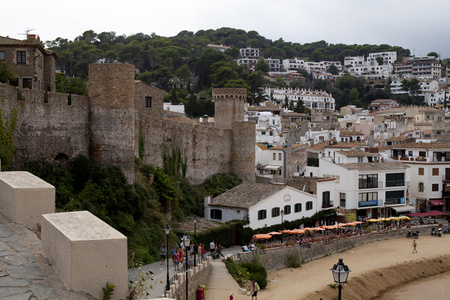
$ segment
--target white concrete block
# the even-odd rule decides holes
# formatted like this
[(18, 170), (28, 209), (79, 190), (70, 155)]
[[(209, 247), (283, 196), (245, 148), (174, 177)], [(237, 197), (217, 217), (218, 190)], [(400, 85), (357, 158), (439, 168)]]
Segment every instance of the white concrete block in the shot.
[(128, 288), (127, 253), (127, 238), (106, 223), (87, 211), (47, 214), (42, 216), (41, 242), (42, 254), (46, 257), (68, 289), (87, 293), (97, 298), (102, 298), (102, 289), (108, 283), (116, 285), (111, 299), (123, 299), (127, 296)]
[(28, 172), (20, 171), (13, 172), (0, 172), (0, 209), (11, 221), (19, 223), (31, 228), (37, 228), (38, 223), (40, 224), (42, 214), (55, 213), (55, 188), (51, 185), (38, 177)]

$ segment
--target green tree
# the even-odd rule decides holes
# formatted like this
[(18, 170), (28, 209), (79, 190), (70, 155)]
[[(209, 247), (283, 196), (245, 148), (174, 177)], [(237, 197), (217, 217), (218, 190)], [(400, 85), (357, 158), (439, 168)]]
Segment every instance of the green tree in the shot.
[(270, 71), (270, 67), (268, 63), (267, 62), (263, 57), (260, 57), (257, 62), (255, 66), (255, 70), (258, 71), (260, 71), (264, 73), (268, 73)]
[(13, 162), (14, 158), (17, 148), (14, 143), (13, 140), (14, 133), (17, 125), (17, 118), (18, 114), (17, 109), (13, 108), (10, 115), (10, 120), (8, 121), (7, 117), (4, 112), (0, 108), (0, 152), (1, 168), (5, 171), (9, 170)]
[(376, 60), (378, 64), (379, 65), (381, 65), (379, 66), (383, 65), (384, 62), (382, 57), (378, 56), (377, 58), (376, 56)]
[(188, 82), (189, 82), (192, 75), (189, 68), (185, 63), (184, 65), (179, 68), (175, 71), (175, 75), (183, 82), (184, 86), (187, 86)]
[(56, 77), (56, 91), (59, 92), (64, 93), (81, 95), (88, 96), (88, 90), (86, 81), (79, 77), (71, 77), (65, 76), (61, 73), (57, 73), (55, 77)]
[(0, 62), (0, 82), (5, 83), (9, 83), (9, 81), (11, 81), (15, 79), (14, 73), (12, 71), (10, 67), (6, 63)]
[(435, 52), (431, 52), (427, 54), (427, 56), (432, 57), (436, 57), (436, 58), (440, 56)]
[(327, 71), (332, 74), (334, 75), (338, 75), (339, 73), (339, 69), (334, 65), (336, 64), (331, 64)]

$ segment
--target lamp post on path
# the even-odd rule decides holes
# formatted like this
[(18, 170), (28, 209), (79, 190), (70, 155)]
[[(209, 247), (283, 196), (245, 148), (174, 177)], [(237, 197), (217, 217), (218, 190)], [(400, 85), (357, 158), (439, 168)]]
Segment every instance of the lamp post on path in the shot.
[(188, 300), (188, 273), (189, 269), (188, 258), (188, 252), (190, 245), (191, 239), (187, 231), (183, 237), (183, 242), (185, 247), (186, 259), (186, 300)]
[(348, 276), (351, 271), (349, 270), (348, 266), (343, 263), (343, 259), (341, 258), (340, 258), (338, 263), (334, 265), (332, 269), (330, 269), (332, 272), (335, 283), (338, 284), (338, 291), (339, 289), (338, 299), (341, 300), (341, 295), (342, 285), (347, 282), (347, 280)]
[(166, 250), (167, 256), (166, 254), (167, 268), (167, 279), (166, 288), (164, 294), (166, 298), (166, 296), (167, 291), (169, 291), (170, 287), (169, 270), (169, 257), (168, 239), (171, 227), (170, 229), (170, 227), (167, 223), (164, 229), (166, 236), (166, 246), (167, 252)]

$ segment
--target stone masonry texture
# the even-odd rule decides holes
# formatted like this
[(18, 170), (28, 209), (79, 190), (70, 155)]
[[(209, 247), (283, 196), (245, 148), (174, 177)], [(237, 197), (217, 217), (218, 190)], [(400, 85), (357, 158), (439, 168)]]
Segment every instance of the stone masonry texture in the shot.
[(193, 122), (176, 121), (165, 118), (166, 113), (163, 109), (163, 101), (164, 91), (135, 80), (134, 65), (116, 63), (114, 64), (93, 64), (89, 66), (89, 97), (51, 92), (44, 93), (36, 90), (21, 89), (0, 83), (0, 107), (9, 119), (13, 107), (18, 110), (18, 123), (14, 138), (14, 142), (18, 148), (16, 160), (20, 165), (28, 160), (45, 159), (51, 161), (60, 158), (73, 158), (79, 155), (87, 156), (100, 166), (116, 166), (121, 168), (130, 183), (134, 182), (134, 160), (139, 154), (138, 147), (140, 139), (144, 141), (144, 151), (142, 157), (144, 162), (159, 167), (163, 166), (162, 153), (174, 149), (182, 150), (187, 159), (187, 179), (194, 184), (198, 184), (218, 173), (234, 172), (246, 181), (254, 181), (254, 151), (255, 136), (254, 123), (244, 121), (244, 108), (246, 96), (246, 89), (212, 89), (216, 107), (215, 127)]

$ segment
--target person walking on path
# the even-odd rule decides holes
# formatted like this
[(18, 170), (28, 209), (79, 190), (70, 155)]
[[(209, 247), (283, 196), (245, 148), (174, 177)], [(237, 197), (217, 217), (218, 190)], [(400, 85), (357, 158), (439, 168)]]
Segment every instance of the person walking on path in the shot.
[(413, 249), (412, 253), (417, 253), (417, 248), (416, 250), (417, 244), (415, 240), (413, 240), (413, 242), (411, 246), (413, 247)]
[(133, 269), (135, 269), (135, 265), (134, 261), (135, 257), (135, 254), (134, 250), (131, 250), (130, 257), (132, 268)]
[(253, 300), (253, 297), (255, 297), (255, 300), (257, 300), (258, 285), (256, 281), (254, 279), (252, 282), (252, 294), (251, 292), (252, 300)]
[(160, 262), (161, 266), (163, 264), (166, 257), (167, 251), (167, 250), (164, 245), (163, 245), (160, 250), (161, 258)]
[(210, 244), (210, 249), (212, 255), (215, 250), (215, 244), (213, 240)]

